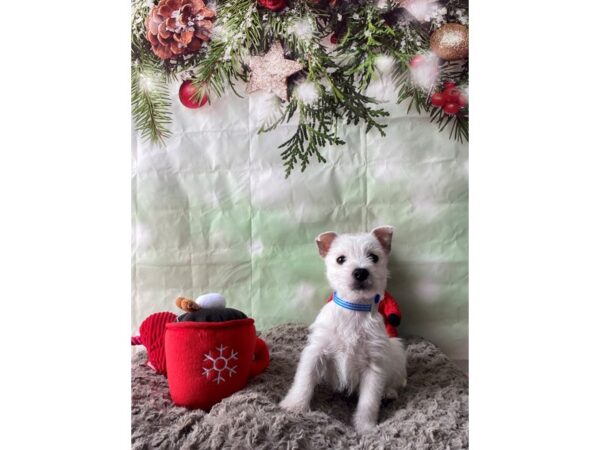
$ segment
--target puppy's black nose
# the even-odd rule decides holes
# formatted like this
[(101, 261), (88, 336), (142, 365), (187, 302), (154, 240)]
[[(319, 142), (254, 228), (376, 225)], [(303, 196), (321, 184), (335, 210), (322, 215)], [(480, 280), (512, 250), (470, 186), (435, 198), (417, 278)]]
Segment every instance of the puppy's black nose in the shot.
[(363, 281), (367, 279), (369, 275), (368, 269), (358, 268), (352, 272), (354, 278), (358, 281)]

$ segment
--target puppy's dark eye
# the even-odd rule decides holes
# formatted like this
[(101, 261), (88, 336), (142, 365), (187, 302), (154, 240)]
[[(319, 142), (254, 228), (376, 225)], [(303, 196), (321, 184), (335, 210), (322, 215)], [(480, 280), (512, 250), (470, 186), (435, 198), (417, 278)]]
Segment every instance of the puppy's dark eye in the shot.
[(377, 263), (379, 259), (380, 258), (376, 255), (372, 253), (371, 252), (368, 256), (368, 257), (373, 263)]
[(346, 260), (346, 257), (344, 256), (339, 256), (336, 260), (338, 264), (342, 265)]

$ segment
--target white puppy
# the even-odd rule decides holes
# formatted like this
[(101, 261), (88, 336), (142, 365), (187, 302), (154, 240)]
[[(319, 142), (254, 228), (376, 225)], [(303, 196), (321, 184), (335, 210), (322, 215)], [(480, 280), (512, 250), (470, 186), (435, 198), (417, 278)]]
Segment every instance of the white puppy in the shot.
[(358, 391), (359, 397), (357, 409), (354, 418), (354, 427), (361, 433), (376, 426), (381, 398), (396, 398), (398, 389), (406, 384), (406, 354), (402, 341), (397, 338), (390, 338), (386, 332), (383, 317), (377, 312), (377, 302), (384, 296), (388, 275), (387, 267), (391, 244), (393, 228), (385, 226), (374, 229), (371, 233), (337, 235), (333, 232), (322, 233), (316, 240), (320, 255), (325, 261), (328, 279), (334, 292), (334, 300), (324, 305), (310, 329), (308, 343), (302, 353), (291, 389), (279, 405), (288, 411), (308, 411), (316, 383), (327, 382), (336, 390), (349, 392)]

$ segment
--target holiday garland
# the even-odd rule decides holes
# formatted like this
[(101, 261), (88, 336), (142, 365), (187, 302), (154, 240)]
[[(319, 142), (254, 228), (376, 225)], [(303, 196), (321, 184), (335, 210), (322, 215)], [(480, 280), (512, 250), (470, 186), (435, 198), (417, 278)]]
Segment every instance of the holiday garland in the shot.
[(280, 145), (286, 176), (298, 165), (303, 171), (311, 160), (326, 161), (320, 150), (327, 145), (341, 145), (345, 143), (337, 134), (337, 125), (365, 123), (367, 133), (373, 128), (384, 136), (386, 125), (379, 120), (389, 114), (365, 91), (376, 77), (389, 76), (397, 89), (397, 103), (408, 101), (408, 109), (428, 113), (441, 130), (450, 127), (450, 136), (460, 141), (468, 139), (468, 14), (466, 0), (434, 1), (430, 0), (362, 1), (337, 0), (224, 0), (205, 4), (202, 0), (133, 0), (132, 47), (132, 111), (136, 129), (140, 131), (143, 138), (162, 143), (169, 137), (170, 105), (167, 84), (175, 80), (183, 81), (179, 98), (185, 106), (196, 108), (223, 95), (228, 88), (240, 97), (239, 83), (247, 83), (246, 91), (265, 90), (273, 92), (280, 102), (279, 115), (265, 122), (258, 132), (267, 132), (297, 116), (298, 126), (292, 137)]

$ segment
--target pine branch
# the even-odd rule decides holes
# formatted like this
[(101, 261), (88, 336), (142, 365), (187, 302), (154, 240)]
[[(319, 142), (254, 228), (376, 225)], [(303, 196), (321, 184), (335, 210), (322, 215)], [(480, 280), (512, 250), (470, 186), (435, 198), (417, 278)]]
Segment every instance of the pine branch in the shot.
[(335, 134), (334, 120), (324, 112), (320, 104), (310, 107), (298, 102), (296, 99), (292, 99), (289, 104), (285, 114), (281, 117), (287, 117), (287, 120), (291, 119), (296, 109), (299, 109), (299, 125), (292, 137), (278, 147), (283, 149), (281, 155), (284, 165), (286, 179), (290, 175), (292, 170), (299, 164), (302, 173), (306, 168), (312, 157), (316, 157), (318, 162), (324, 163), (326, 160), (318, 149), (328, 145), (341, 145), (346, 143)]
[(164, 145), (165, 139), (170, 136), (169, 127), (171, 121), (171, 117), (169, 95), (167, 87), (163, 79), (154, 79), (152, 73), (155, 68), (149, 69), (143, 65), (139, 65), (132, 68), (132, 84), (131, 88), (132, 114), (136, 130), (139, 131), (143, 139)]
[[(327, 52), (320, 42), (322, 37), (330, 31), (323, 21), (327, 14), (317, 5), (299, 3), (295, 10), (290, 11), (288, 16), (269, 16), (266, 35), (271, 39), (283, 41), (292, 54), (305, 65), (305, 78), (315, 85), (320, 97), (315, 104), (304, 104), (296, 98), (292, 99), (281, 118), (269, 127), (260, 130), (262, 132), (275, 127), (285, 119), (289, 121), (297, 109), (299, 113), (299, 125), (294, 135), (278, 147), (283, 149), (282, 156), (287, 177), (298, 163), (303, 172), (313, 156), (319, 162), (325, 162), (323, 155), (319, 152), (319, 148), (328, 145), (341, 145), (345, 143), (337, 134), (337, 125), (339, 120), (356, 125), (362, 121), (366, 124), (366, 132), (374, 128), (383, 134), (385, 126), (376, 120), (389, 114), (382, 109), (373, 107), (376, 103), (374, 99), (367, 97), (355, 88), (353, 75), (345, 72), (345, 67), (340, 67)], [(299, 19), (305, 21), (303, 27), (313, 29), (310, 36), (298, 35), (294, 30)], [(285, 23), (287, 28), (280, 24)]]
[(365, 90), (373, 79), (377, 72), (376, 61), (379, 56), (386, 55), (393, 58), (399, 66), (407, 68), (410, 58), (423, 49), (423, 45), (426, 41), (426, 35), (420, 26), (406, 26), (396, 27), (384, 20), (379, 9), (371, 4), (348, 9), (343, 11), (343, 20), (345, 24), (346, 30), (340, 43), (334, 52), (342, 61), (346, 61), (346, 73), (355, 77), (359, 90)]
[(419, 88), (414, 85), (410, 79), (410, 73), (408, 69), (399, 64), (396, 67), (393, 77), (398, 87), (397, 104), (401, 103), (408, 100), (407, 113), (409, 113), (413, 107), (420, 115), (423, 111), (429, 113), (431, 106), (429, 102), (430, 92), (424, 92)]
[(375, 119), (389, 116), (388, 112), (380, 108), (375, 109), (371, 105), (378, 103), (373, 99), (368, 97), (356, 90), (351, 79), (346, 78), (342, 73), (342, 68), (332, 74), (329, 78), (330, 84), (335, 100), (336, 108), (340, 115), (346, 119), (346, 124), (350, 124), (357, 125), (361, 120), (367, 124), (366, 132), (368, 132), (373, 128), (377, 129), (381, 135), (385, 136), (384, 128), (388, 125), (381, 124)]
[(171, 122), (170, 101), (165, 77), (165, 66), (151, 51), (150, 46), (145, 37), (145, 18), (151, 9), (144, 0), (134, 0), (132, 4), (131, 69), (131, 97), (132, 113), (135, 129), (140, 132), (143, 139), (164, 145), (165, 139), (170, 135), (169, 126)]
[(194, 85), (198, 88), (197, 100), (201, 99), (207, 91), (222, 97), (227, 84), (239, 96), (235, 89), (235, 82), (239, 80), (246, 81), (246, 72), (243, 66), (244, 61), (250, 52), (263, 50), (264, 33), (259, 16), (255, 0), (231, 0), (219, 6), (217, 21), (215, 27), (219, 31), (215, 33), (204, 58), (198, 60), (194, 68), (195, 74), (193, 78)]
[(468, 118), (469, 117), (461, 114), (454, 117), (454, 119), (452, 122), (450, 133), (450, 137), (455, 139), (462, 143), (469, 140)]

